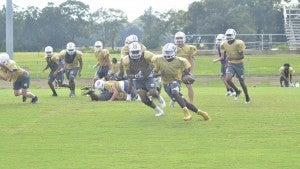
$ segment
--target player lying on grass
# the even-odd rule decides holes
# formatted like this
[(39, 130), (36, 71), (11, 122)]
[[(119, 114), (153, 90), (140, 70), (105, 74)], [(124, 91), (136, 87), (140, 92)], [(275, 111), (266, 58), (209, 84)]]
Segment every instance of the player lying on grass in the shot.
[[(122, 100), (126, 100), (127, 91), (129, 82), (128, 80), (116, 81), (105, 81), (101, 79), (100, 79), (96, 81), (94, 85), (95, 89), (99, 90), (101, 94), (97, 94), (95, 90), (91, 89), (93, 88), (89, 86), (81, 88), (82, 91), (83, 89), (82, 95), (88, 95), (90, 96), (92, 101), (111, 101)], [(131, 95), (134, 97), (138, 96), (137, 95), (135, 90), (131, 90)]]

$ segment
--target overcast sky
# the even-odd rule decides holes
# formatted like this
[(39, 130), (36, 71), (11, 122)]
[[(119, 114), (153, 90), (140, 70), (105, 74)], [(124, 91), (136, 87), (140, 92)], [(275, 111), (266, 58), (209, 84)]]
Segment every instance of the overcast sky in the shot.
[[(128, 20), (131, 21), (135, 19), (144, 13), (145, 9), (146, 11), (151, 5), (154, 11), (165, 12), (169, 10), (170, 9), (182, 10), (187, 11), (188, 7), (188, 5), (197, 0), (78, 0), (90, 6), (90, 11), (93, 12), (102, 7), (107, 8), (112, 8), (119, 9), (123, 11), (127, 14)], [(39, 8), (41, 9), (48, 5), (46, 4), (49, 2), (53, 2), (55, 6), (56, 6), (60, 5), (63, 1), (64, 2), (68, 0), (12, 0), (13, 3), (21, 8), (25, 8), (30, 5), (30, 6), (34, 6)], [(5, 5), (7, 0), (0, 0), (0, 6)]]

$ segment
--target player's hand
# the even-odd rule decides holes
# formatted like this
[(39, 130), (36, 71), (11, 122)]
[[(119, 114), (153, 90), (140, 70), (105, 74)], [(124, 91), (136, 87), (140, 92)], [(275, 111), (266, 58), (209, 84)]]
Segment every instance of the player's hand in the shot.
[(93, 66), (93, 69), (96, 70), (98, 66), (97, 64)]
[(141, 71), (140, 71), (135, 75), (133, 76), (137, 79), (141, 79), (145, 76), (143, 76)]
[(213, 59), (213, 62), (217, 62), (219, 60), (217, 59)]

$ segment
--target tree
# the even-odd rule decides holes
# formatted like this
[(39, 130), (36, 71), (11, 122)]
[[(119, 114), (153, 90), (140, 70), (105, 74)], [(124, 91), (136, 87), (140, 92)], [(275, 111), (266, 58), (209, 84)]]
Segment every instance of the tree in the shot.
[[(63, 32), (67, 35), (66, 42), (73, 41), (78, 37), (82, 37), (89, 36), (87, 27), (87, 23), (90, 16), (89, 11), (89, 6), (79, 1), (73, 0), (68, 0), (59, 5), (60, 10), (64, 20), (64, 27)], [(76, 42), (77, 46), (80, 42), (79, 41), (78, 44)]]
[(65, 29), (65, 24), (66, 24), (62, 13), (61, 12), (60, 8), (56, 7), (55, 8), (53, 3), (49, 3), (46, 7), (42, 9), (38, 22), (39, 27), (41, 31), (41, 33), (40, 37), (41, 41), (40, 44), (44, 47), (50, 45), (56, 49), (60, 49), (65, 47), (66, 43), (67, 36), (67, 32)]
[(110, 44), (112, 48), (112, 50), (114, 50), (115, 44), (118, 40), (120, 31), (123, 27), (123, 25), (127, 23), (127, 17), (123, 11), (116, 9), (108, 8), (110, 9), (101, 8), (92, 14), (92, 21), (95, 22), (94, 27), (99, 29), (98, 30), (100, 31), (94, 31), (98, 33), (96, 34), (97, 40), (107, 41), (111, 43)]

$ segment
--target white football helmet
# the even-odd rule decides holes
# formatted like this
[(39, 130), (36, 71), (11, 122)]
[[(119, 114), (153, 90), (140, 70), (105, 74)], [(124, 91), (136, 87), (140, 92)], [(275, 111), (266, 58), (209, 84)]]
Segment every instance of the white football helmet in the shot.
[(130, 35), (127, 37), (126, 38), (125, 43), (128, 44), (132, 43), (133, 42), (138, 42), (139, 41), (137, 36), (133, 34), (131, 35)]
[(177, 49), (175, 44), (173, 43), (168, 43), (164, 45), (162, 50), (162, 54), (166, 60), (170, 60), (175, 58), (176, 56), (176, 51)]
[(103, 43), (100, 41), (96, 41), (94, 45), (94, 51), (97, 52), (101, 51), (103, 48)]
[(228, 29), (225, 34), (226, 38), (227, 41), (231, 41), (235, 39), (236, 35), (236, 31), (233, 29)]
[(226, 39), (225, 35), (223, 34), (218, 34), (216, 38), (216, 44), (220, 44), (224, 42)]
[(176, 45), (180, 45), (185, 43), (186, 41), (186, 36), (184, 32), (179, 31), (179, 32), (176, 33), (174, 37), (174, 41)]
[(66, 49), (67, 53), (70, 55), (74, 55), (75, 53), (75, 44), (73, 42), (69, 42), (68, 44), (67, 42)]
[(137, 59), (141, 58), (142, 54), (142, 48), (140, 43), (138, 42), (134, 42), (130, 43), (128, 47), (129, 47), (129, 57), (132, 59)]
[(50, 46), (46, 46), (45, 49), (45, 57), (52, 57), (53, 53), (53, 48)]
[(96, 89), (100, 90), (104, 90), (104, 83), (106, 83), (102, 80), (100, 79), (96, 81), (94, 85)]
[(5, 64), (7, 64), (10, 58), (8, 54), (6, 53), (1, 53), (0, 56), (0, 63)]

